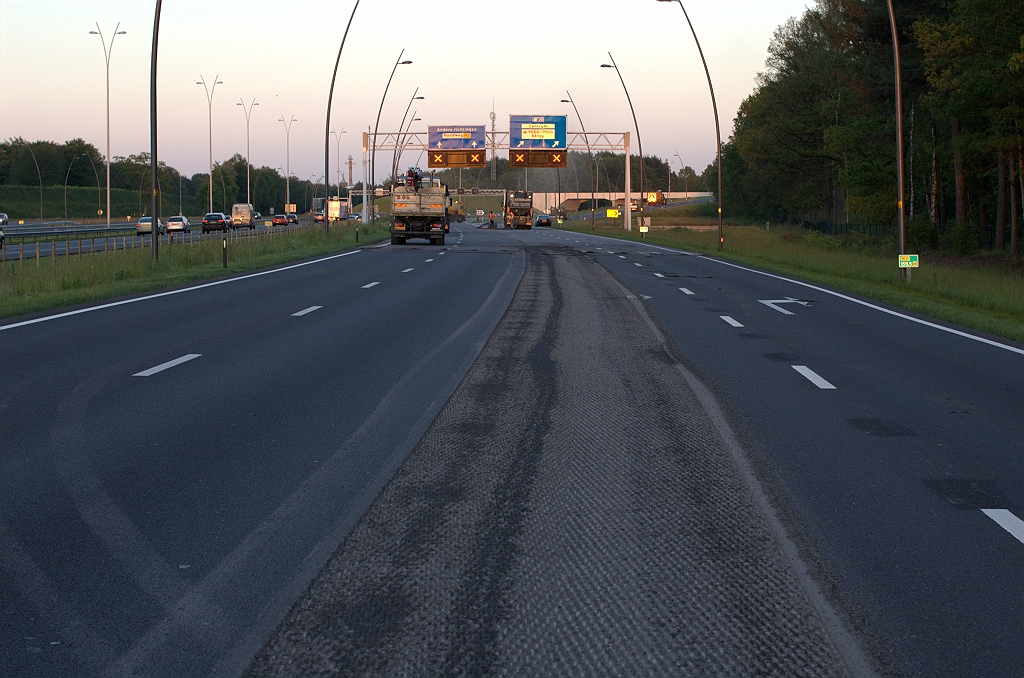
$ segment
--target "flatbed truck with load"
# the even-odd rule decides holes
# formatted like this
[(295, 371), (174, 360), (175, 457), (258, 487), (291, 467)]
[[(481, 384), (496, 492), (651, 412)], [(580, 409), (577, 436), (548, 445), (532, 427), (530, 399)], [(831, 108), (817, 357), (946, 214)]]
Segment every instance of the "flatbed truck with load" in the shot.
[(451, 203), (448, 187), (433, 175), (425, 176), (419, 168), (410, 168), (406, 174), (398, 179), (398, 183), (392, 188), (392, 203), (391, 244), (405, 244), (408, 238), (426, 238), (431, 245), (445, 245), (445, 234), (449, 228), (449, 210)]
[(512, 229), (532, 229), (533, 193), (530, 191), (518, 191), (506, 191), (503, 200), (503, 208), (505, 227)]

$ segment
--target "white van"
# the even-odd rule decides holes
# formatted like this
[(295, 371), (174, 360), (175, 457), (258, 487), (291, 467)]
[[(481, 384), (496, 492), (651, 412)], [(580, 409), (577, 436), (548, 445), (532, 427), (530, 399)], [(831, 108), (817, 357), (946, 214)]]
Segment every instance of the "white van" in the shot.
[(236, 228), (243, 227), (254, 228), (255, 224), (255, 210), (251, 204), (234, 204), (232, 208), (231, 220), (232, 226)]

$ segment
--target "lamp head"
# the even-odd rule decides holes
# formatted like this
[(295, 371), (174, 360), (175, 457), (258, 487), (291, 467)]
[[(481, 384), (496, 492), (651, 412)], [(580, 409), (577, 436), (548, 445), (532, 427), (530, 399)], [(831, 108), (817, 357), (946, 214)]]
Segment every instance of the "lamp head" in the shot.
[(426, 98), (423, 96), (418, 96), (413, 98), (415, 99), (413, 100), (422, 100)]
[(400, 62), (400, 65), (407, 65), (412, 64), (412, 61), (408, 60)]
[(89, 34), (97, 35), (100, 34), (96, 31), (89, 31)]
[(559, 102), (564, 103), (573, 103), (569, 100), (567, 99), (563, 99)]
[(610, 64), (601, 64), (600, 68), (612, 68), (614, 67)]
[(116, 35), (121, 35), (126, 34), (126, 31), (119, 31), (114, 34)]

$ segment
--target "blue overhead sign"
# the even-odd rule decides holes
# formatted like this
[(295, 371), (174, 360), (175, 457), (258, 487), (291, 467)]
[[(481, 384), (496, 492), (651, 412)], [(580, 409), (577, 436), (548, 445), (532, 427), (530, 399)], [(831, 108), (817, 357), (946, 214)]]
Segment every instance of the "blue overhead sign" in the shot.
[(545, 116), (511, 115), (510, 120), (510, 147), (514, 149), (521, 148), (562, 149), (566, 148), (566, 116)]
[(428, 126), (428, 145), (430, 149), (447, 150), (484, 149), (486, 144), (485, 135), (485, 126)]

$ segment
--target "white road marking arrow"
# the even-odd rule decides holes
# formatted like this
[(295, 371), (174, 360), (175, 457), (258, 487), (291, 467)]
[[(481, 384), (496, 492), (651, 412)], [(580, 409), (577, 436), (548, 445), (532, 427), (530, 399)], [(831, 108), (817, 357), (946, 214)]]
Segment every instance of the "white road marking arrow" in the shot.
[(788, 297), (786, 299), (780, 300), (757, 300), (761, 303), (783, 314), (790, 315), (794, 314), (790, 311), (777, 305), (778, 304), (798, 303), (804, 306), (808, 306), (810, 302), (800, 300)]

